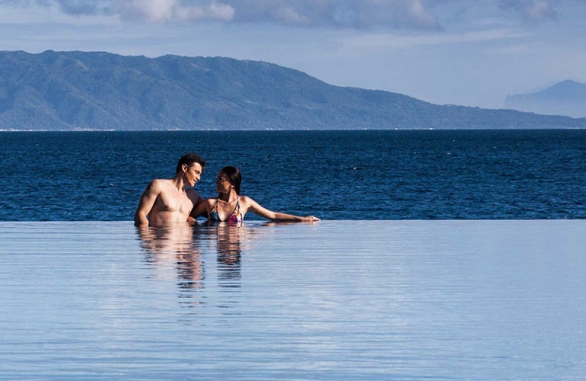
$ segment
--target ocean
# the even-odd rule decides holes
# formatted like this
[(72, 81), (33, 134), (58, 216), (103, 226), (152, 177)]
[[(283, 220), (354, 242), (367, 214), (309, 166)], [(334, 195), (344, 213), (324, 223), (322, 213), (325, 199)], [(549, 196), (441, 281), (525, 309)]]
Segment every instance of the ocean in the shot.
[[(586, 327), (582, 317), (586, 312), (586, 266), (585, 247), (586, 130), (517, 130), (417, 131), (107, 132), (0, 132), (0, 306), (0, 378), (15, 380), (81, 379), (86, 380), (237, 379), (244, 380), (430, 380), (524, 380), (581, 379), (586, 372)], [(323, 218), (318, 224), (268, 224), (248, 213), (244, 226), (214, 225), (137, 229), (131, 223), (140, 195), (151, 179), (172, 177), (179, 157), (189, 151), (200, 153), (208, 164), (196, 189), (205, 197), (214, 196), (214, 179), (221, 166), (236, 165), (243, 171), (242, 191), (270, 209)]]
[[(242, 193), (253, 198), (268, 209), (302, 215), (313, 214), (325, 220), (361, 220), (520, 219), (585, 219), (586, 169), (586, 130), (402, 130), (398, 131), (224, 131), (95, 132), (0, 132), (0, 221), (131, 221), (141, 193), (151, 179), (173, 177), (178, 158), (189, 151), (200, 154), (207, 162), (202, 178), (195, 188), (204, 197), (215, 196), (214, 178), (222, 166), (231, 165), (239, 167), (243, 173)], [(246, 220), (261, 219), (248, 213)]]

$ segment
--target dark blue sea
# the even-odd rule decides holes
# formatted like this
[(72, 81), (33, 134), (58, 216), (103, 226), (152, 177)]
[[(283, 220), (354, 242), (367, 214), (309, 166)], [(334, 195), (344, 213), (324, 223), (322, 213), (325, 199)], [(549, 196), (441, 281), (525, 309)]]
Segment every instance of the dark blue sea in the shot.
[[(0, 132), (0, 221), (131, 221), (140, 196), (150, 179), (172, 177), (179, 157), (186, 152), (197, 152), (208, 162), (203, 175), (196, 188), (204, 197), (214, 196), (214, 179), (221, 166), (234, 165), (241, 169), (243, 176), (242, 193), (251, 197), (269, 209), (303, 215), (311, 214), (330, 220), (455, 219), (586, 219), (586, 130), (419, 130), (415, 131), (282, 131), (102, 132)], [(246, 219), (256, 219), (249, 213)]]

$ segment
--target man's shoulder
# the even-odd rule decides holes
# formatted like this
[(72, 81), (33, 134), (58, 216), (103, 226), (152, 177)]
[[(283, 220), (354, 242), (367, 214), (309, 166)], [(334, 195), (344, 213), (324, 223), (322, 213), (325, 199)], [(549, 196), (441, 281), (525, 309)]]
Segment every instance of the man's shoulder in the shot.
[(147, 191), (157, 194), (167, 194), (172, 191), (174, 187), (174, 183), (173, 180), (167, 179), (154, 179), (149, 183), (147, 187)]
[(147, 189), (160, 190), (161, 190), (167, 186), (167, 181), (169, 180), (161, 179), (154, 179), (147, 185)]

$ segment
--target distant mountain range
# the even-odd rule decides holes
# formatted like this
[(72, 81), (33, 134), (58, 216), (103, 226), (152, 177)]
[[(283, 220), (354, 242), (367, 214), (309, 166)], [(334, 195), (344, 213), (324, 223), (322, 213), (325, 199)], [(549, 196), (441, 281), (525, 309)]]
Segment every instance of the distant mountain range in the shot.
[(586, 85), (572, 80), (567, 80), (555, 84), (545, 90), (529, 94), (512, 95), (507, 97), (505, 103), (505, 108), (528, 112), (550, 115), (561, 115), (570, 116), (576, 118), (582, 118), (586, 117)]
[(575, 119), (559, 116), (546, 116), (509, 110), (490, 110), (468, 107), (435, 105), (396, 93), (335, 86), (329, 85), (302, 72), (267, 63), (221, 58), (166, 56), (155, 58), (139, 56), (123, 56), (102, 52), (63, 52), (47, 51), (38, 55), (20, 51), (0, 52), (0, 130), (183, 130), (216, 129), (237, 130), (268, 129), (430, 129), (533, 128), (586, 128), (586, 119)]

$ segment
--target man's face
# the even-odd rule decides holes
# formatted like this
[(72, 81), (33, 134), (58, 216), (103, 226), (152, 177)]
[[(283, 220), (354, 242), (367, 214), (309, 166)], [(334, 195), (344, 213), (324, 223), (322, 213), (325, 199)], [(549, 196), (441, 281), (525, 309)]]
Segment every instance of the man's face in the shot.
[(185, 180), (189, 185), (193, 187), (200, 179), (203, 170), (202, 166), (198, 163), (193, 163), (188, 168), (185, 164), (184, 167), (184, 171), (185, 169), (184, 176)]

